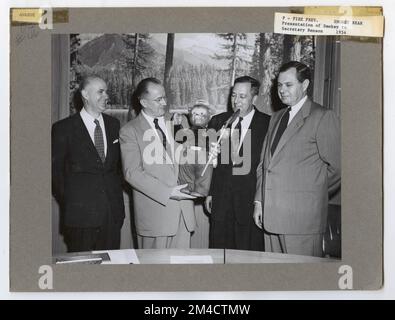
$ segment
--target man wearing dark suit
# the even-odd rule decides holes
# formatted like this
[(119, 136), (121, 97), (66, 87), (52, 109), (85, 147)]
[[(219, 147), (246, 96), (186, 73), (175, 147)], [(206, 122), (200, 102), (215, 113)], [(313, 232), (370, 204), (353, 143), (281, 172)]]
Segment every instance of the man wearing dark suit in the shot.
[(105, 111), (108, 100), (106, 83), (99, 77), (88, 77), (81, 82), (80, 91), (84, 105), (80, 112), (55, 123), (52, 128), (52, 176), (53, 192), (61, 207), (63, 213), (64, 237), (69, 252), (114, 249), (119, 249), (120, 243), (120, 231), (124, 218), (124, 207), (121, 183), (119, 133), (120, 124), (118, 120), (103, 113)]
[(322, 238), (326, 227), (328, 207), (328, 198), (340, 189), (340, 131), (339, 120), (334, 112), (310, 100), (307, 95), (307, 90), (310, 83), (310, 69), (305, 65), (299, 62), (291, 61), (281, 66), (278, 78), (278, 93), (281, 100), (287, 107), (276, 112), (272, 117), (264, 144), (260, 163), (257, 170), (257, 187), (255, 199), (254, 217), (255, 223), (265, 231), (265, 251), (315, 256), (322, 256)]
[(213, 171), (212, 180), (209, 195), (206, 202), (208, 208), (212, 198), (209, 243), (210, 248), (222, 248), (246, 250), (263, 250), (263, 233), (255, 225), (252, 218), (256, 181), (256, 171), (262, 148), (262, 144), (266, 134), (270, 117), (260, 112), (253, 106), (259, 92), (260, 83), (251, 77), (243, 76), (235, 80), (231, 95), (231, 103), (233, 110), (213, 117), (208, 126), (218, 131), (238, 108), (240, 113), (231, 126), (228, 143), (223, 143), (217, 161), (217, 166)]

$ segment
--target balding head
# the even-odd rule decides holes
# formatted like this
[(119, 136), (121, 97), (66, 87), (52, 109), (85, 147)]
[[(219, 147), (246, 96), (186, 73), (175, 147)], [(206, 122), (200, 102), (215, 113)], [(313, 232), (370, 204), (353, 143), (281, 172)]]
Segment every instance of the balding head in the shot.
[(108, 99), (107, 90), (107, 86), (104, 80), (99, 77), (95, 76), (88, 76), (82, 80), (80, 87), (81, 93), (82, 98), (84, 103), (84, 107), (88, 113), (96, 117), (101, 113), (106, 110)]

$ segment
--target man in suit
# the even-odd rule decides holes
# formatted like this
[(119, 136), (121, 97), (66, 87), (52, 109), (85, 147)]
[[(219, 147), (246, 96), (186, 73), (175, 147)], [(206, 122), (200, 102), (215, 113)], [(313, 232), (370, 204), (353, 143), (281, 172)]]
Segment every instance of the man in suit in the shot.
[(236, 79), (231, 94), (231, 104), (233, 110), (214, 116), (208, 126), (218, 131), (237, 109), (241, 110), (239, 115), (231, 125), (229, 137), (230, 143), (225, 140), (221, 147), (221, 152), (218, 156), (217, 165), (213, 172), (212, 180), (209, 195), (206, 202), (208, 208), (212, 199), (211, 211), (209, 243), (210, 248), (222, 248), (246, 250), (263, 250), (263, 233), (255, 225), (252, 218), (256, 181), (256, 171), (262, 148), (262, 144), (266, 134), (270, 118), (269, 116), (260, 112), (254, 107), (259, 91), (260, 83), (247, 75)]
[(118, 139), (120, 125), (118, 120), (103, 113), (106, 109), (108, 99), (106, 83), (100, 78), (91, 76), (84, 79), (81, 84), (80, 91), (84, 105), (80, 112), (55, 123), (52, 128), (52, 174), (53, 192), (61, 207), (63, 213), (64, 231), (64, 238), (69, 252), (111, 249), (119, 249), (120, 243), (120, 231), (124, 218), (124, 205), (121, 185), (120, 150)]
[(340, 189), (340, 131), (339, 120), (334, 112), (310, 100), (306, 94), (310, 83), (310, 69), (300, 62), (292, 61), (281, 66), (278, 78), (278, 94), (281, 100), (287, 107), (280, 110), (272, 116), (264, 144), (260, 163), (257, 170), (257, 187), (255, 199), (254, 218), (256, 225), (264, 229), (266, 251), (315, 256), (322, 256), (322, 238), (326, 227), (328, 204), (328, 198)]
[(180, 191), (188, 185), (178, 185), (178, 175), (179, 171), (178, 160), (178, 145), (174, 142), (170, 116), (167, 111), (165, 92), (161, 82), (154, 78), (146, 78), (139, 83), (134, 94), (137, 99), (138, 116), (121, 128), (120, 135), (121, 151), (124, 175), (126, 180), (133, 188), (133, 196), (135, 220), (139, 248), (189, 248), (191, 234), (194, 230), (196, 222), (194, 212), (193, 197)]

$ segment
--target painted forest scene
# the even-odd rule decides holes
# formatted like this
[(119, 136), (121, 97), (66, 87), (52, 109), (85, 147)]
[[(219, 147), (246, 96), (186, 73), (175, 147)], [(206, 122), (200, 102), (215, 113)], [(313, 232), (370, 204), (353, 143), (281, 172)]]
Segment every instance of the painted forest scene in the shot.
[(278, 71), (282, 63), (292, 60), (300, 61), (308, 65), (314, 75), (315, 51), (315, 38), (311, 36), (296, 36), (268, 33), (200, 33), (189, 34), (183, 33), (158, 34), (154, 33), (135, 33), (131, 34), (70, 34), (70, 72), (69, 76), (70, 96), (70, 112), (73, 113), (79, 109), (75, 97), (80, 81), (84, 76), (95, 74), (104, 79), (108, 85), (109, 108), (106, 112), (118, 118), (122, 124), (133, 117), (132, 94), (139, 81), (147, 77), (154, 77), (163, 82), (166, 91), (167, 101), (170, 112), (186, 113), (196, 102), (201, 101), (210, 106), (213, 115), (227, 110), (229, 92), (235, 78), (248, 74), (261, 82), (261, 87), (256, 107), (263, 112), (270, 114), (278, 108), (274, 86)]

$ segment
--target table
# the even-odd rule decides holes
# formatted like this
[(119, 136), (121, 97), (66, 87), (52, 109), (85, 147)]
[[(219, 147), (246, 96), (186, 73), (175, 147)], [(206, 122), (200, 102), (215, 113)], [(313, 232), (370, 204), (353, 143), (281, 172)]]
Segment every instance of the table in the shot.
[(339, 260), (330, 258), (321, 258), (317, 257), (287, 254), (267, 252), (253, 251), (241, 250), (237, 250), (225, 249), (225, 257), (224, 259), (226, 264), (249, 263), (304, 263), (335, 262)]
[[(99, 251), (108, 253), (112, 261), (106, 261), (102, 264), (133, 264), (137, 263), (137, 257), (140, 264), (169, 264), (174, 263), (177, 259), (178, 263), (199, 264), (210, 263), (219, 264), (272, 263), (308, 263), (331, 262), (336, 262), (340, 260), (329, 258), (322, 258), (306, 256), (276, 253), (240, 250), (220, 249), (130, 249)], [(79, 255), (91, 254), (96, 252), (82, 252), (78, 253), (70, 253), (59, 256), (54, 256), (54, 260), (59, 257), (73, 257)]]

